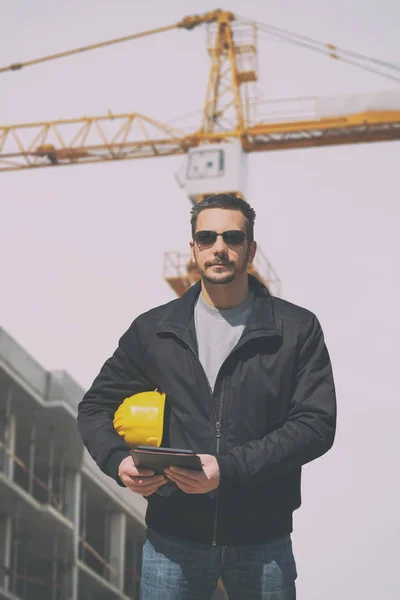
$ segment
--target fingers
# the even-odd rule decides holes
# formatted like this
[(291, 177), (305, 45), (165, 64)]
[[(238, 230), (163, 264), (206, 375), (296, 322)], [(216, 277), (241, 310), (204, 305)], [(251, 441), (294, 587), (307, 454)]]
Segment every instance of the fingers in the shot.
[(175, 481), (176, 485), (184, 492), (188, 494), (196, 494), (203, 493), (197, 486), (184, 484)]
[(193, 493), (203, 493), (199, 485), (199, 481), (192, 478), (175, 473), (174, 473), (168, 469), (166, 471), (168, 478), (172, 481), (183, 491), (188, 494)]
[(143, 477), (150, 477), (155, 475), (154, 471), (152, 471), (145, 469), (136, 469), (136, 467), (134, 467), (135, 475), (137, 475)]
[(159, 488), (167, 483), (167, 481), (165, 481), (151, 489), (144, 491), (141, 492), (141, 494), (145, 497), (147, 497), (156, 492)]
[(164, 481), (160, 483), (162, 484), (157, 484), (153, 486), (149, 486), (149, 488), (145, 490), (141, 490), (139, 493), (144, 496), (146, 497), (149, 496), (157, 491), (159, 488), (167, 483), (167, 480)]
[(155, 475), (154, 471), (146, 469), (137, 469), (133, 461), (131, 455), (122, 460), (119, 466), (118, 474), (121, 479), (124, 476), (136, 476), (147, 477)]
[(158, 475), (150, 477), (146, 476), (145, 477), (135, 476), (129, 476), (130, 479), (133, 484), (143, 486), (145, 487), (151, 485), (162, 482), (162, 481), (166, 480), (166, 477), (162, 475)]
[(133, 462), (132, 457), (128, 456), (121, 461), (118, 471), (118, 475), (127, 488), (136, 493), (146, 496), (153, 494), (160, 486), (168, 482), (164, 475), (155, 475), (154, 471), (146, 469), (137, 469)]
[(168, 468), (165, 471), (167, 476), (175, 481), (178, 481), (190, 485), (197, 484), (203, 480), (204, 480), (204, 472), (198, 472), (184, 469), (180, 469), (176, 467)]
[(153, 476), (155, 475), (154, 471), (149, 470), (145, 469), (137, 469), (132, 461), (132, 464), (125, 465), (123, 471), (126, 474), (130, 476), (135, 476), (148, 477)]
[(126, 476), (125, 474), (120, 478), (126, 486), (131, 490), (137, 493), (144, 495), (148, 495), (152, 493), (157, 490), (160, 485), (164, 485), (168, 480), (163, 476), (145, 477), (138, 477)]
[(157, 488), (158, 486), (167, 481), (165, 477), (161, 476), (159, 477), (143, 478), (131, 478), (130, 485), (134, 488), (141, 491), (142, 490), (146, 491), (155, 487)]

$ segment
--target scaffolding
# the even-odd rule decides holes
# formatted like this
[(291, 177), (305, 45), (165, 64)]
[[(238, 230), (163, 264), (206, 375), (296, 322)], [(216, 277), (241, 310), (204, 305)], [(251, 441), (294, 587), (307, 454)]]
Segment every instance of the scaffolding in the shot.
[[(188, 289), (200, 279), (200, 275), (196, 266), (192, 261), (190, 254), (177, 251), (169, 251), (164, 253), (163, 270), (165, 280), (171, 287), (178, 296), (182, 296)], [(259, 247), (258, 248), (254, 262), (248, 264), (248, 273), (254, 276), (267, 287), (271, 294), (275, 296), (280, 296), (281, 292), (281, 281), (275, 269)]]

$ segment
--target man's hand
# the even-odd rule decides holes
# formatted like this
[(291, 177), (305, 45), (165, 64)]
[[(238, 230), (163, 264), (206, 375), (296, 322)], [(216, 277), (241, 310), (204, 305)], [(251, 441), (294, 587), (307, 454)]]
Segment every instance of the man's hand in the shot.
[(220, 481), (220, 473), (218, 463), (215, 457), (210, 455), (203, 455), (199, 455), (201, 461), (203, 470), (202, 472), (176, 467), (170, 467), (165, 470), (167, 477), (172, 481), (183, 491), (188, 494), (203, 494), (218, 488)]
[(161, 486), (167, 483), (167, 478), (163, 475), (155, 475), (154, 472), (144, 469), (137, 469), (135, 466), (131, 456), (128, 456), (121, 461), (118, 471), (118, 475), (123, 483), (131, 490), (144, 496), (148, 496), (152, 494)]

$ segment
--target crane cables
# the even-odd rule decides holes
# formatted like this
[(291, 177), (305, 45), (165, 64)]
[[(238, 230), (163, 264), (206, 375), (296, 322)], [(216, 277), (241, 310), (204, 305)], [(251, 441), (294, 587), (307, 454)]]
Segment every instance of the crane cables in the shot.
[[(312, 38), (281, 28), (272, 25), (250, 20), (239, 15), (235, 15), (238, 22), (248, 25), (253, 25), (267, 38), (282, 41), (305, 48), (336, 60), (343, 62), (372, 73), (400, 83), (400, 64), (389, 62), (341, 48), (333, 44), (321, 42)], [(109, 40), (53, 54), (28, 61), (16, 63), (0, 68), (0, 74), (9, 71), (16, 71), (25, 67), (97, 49), (172, 30), (180, 27), (190, 29), (201, 23), (209, 23), (216, 20), (218, 10), (208, 15), (213, 18), (208, 20), (197, 17), (170, 25)], [(399, 73), (399, 77), (383, 72), (382, 68)]]
[[(321, 42), (312, 38), (295, 33), (291, 31), (260, 22), (252, 21), (243, 17), (239, 17), (241, 22), (250, 25), (252, 24), (256, 26), (258, 31), (264, 34), (266, 38), (283, 41), (297, 46), (302, 47), (348, 64), (372, 73), (400, 83), (400, 64), (378, 59), (345, 49), (339, 47), (333, 44)], [(399, 77), (382, 71), (382, 68), (399, 73)]]
[(120, 43), (125, 42), (155, 34), (165, 32), (177, 28), (179, 24), (174, 24), (172, 25), (166, 26), (155, 29), (129, 35), (102, 42), (101, 42), (62, 52), (53, 54), (24, 62), (14, 63), (5, 67), (0, 68), (0, 74), (9, 71), (16, 71), (28, 66), (32, 66), (41, 63), (93, 50)]
[(174, 24), (121, 37), (81, 47), (23, 62), (16, 63), (0, 68), (0, 74), (9, 71), (17, 71), (27, 66), (31, 66), (48, 61), (66, 57), (77, 54), (136, 39), (180, 28), (190, 31), (199, 25), (205, 24), (209, 24), (218, 20), (222, 13), (230, 20), (234, 20), (234, 13), (225, 13), (220, 9), (217, 10), (205, 13), (202, 15), (187, 16), (180, 21)]

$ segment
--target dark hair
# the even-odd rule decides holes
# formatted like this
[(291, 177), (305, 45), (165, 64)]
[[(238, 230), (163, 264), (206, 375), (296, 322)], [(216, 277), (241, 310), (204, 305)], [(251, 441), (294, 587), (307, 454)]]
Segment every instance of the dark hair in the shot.
[(246, 232), (249, 240), (253, 242), (254, 236), (254, 225), (256, 214), (253, 208), (244, 200), (232, 194), (221, 193), (204, 198), (203, 200), (193, 206), (191, 210), (191, 219), (192, 236), (193, 238), (196, 231), (196, 228), (198, 215), (203, 211), (208, 209), (217, 208), (240, 211), (244, 216), (246, 220)]

